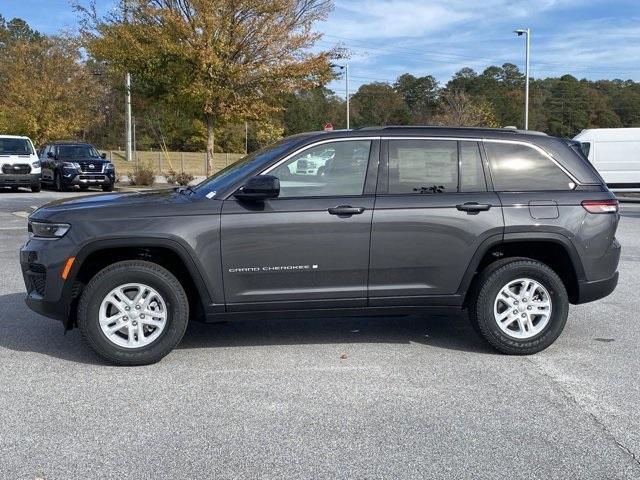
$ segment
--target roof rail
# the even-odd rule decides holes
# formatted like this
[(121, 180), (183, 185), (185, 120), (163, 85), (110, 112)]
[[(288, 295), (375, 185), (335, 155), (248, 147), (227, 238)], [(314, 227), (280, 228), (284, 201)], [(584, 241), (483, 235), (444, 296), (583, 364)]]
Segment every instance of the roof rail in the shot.
[(396, 125), (391, 126), (374, 126), (360, 127), (353, 129), (360, 131), (364, 130), (367, 131), (396, 130), (404, 129), (409, 130), (413, 129), (418, 130), (422, 129), (439, 130), (463, 130), (478, 131), (497, 132), (518, 133), (536, 135), (546, 135), (546, 133), (532, 130), (521, 130), (511, 126), (499, 128), (485, 127), (451, 126), (407, 125), (408, 126)]

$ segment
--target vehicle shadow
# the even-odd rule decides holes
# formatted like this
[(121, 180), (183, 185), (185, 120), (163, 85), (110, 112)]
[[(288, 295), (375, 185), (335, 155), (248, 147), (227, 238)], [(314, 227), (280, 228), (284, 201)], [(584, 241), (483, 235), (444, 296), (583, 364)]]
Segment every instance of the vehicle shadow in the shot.
[(370, 343), (406, 344), (417, 343), (429, 347), (479, 353), (495, 353), (476, 333), (471, 326), (466, 314), (461, 313), (449, 315), (431, 315), (356, 317), (307, 318), (303, 317), (291, 319), (270, 319), (238, 320), (205, 324), (194, 322), (190, 324), (178, 349), (245, 346), (294, 345)]
[[(272, 319), (238, 320), (205, 324), (192, 321), (178, 349), (206, 348), (222, 348), (248, 346), (376, 343), (401, 344), (419, 343), (429, 348), (439, 348), (485, 354), (494, 352), (474, 333), (465, 314), (449, 315), (386, 317), (363, 317)], [(68, 361), (95, 365), (104, 364), (84, 343), (77, 328), (64, 334), (61, 323), (33, 313), (25, 306), (23, 293), (0, 295), (0, 348), (21, 352), (31, 352)]]

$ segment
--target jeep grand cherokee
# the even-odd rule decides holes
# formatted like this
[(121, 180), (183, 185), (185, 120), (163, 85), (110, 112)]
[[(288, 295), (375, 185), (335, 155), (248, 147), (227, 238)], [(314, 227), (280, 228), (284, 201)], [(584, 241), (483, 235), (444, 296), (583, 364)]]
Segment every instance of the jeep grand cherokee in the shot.
[[(559, 336), (567, 320), (568, 306), (603, 298), (616, 287), (620, 245), (614, 236), (619, 220), (618, 203), (593, 167), (564, 140), (537, 133), (502, 129), (385, 127), (295, 135), (242, 159), (194, 187), (163, 191), (98, 195), (53, 202), (35, 211), (29, 218), (30, 241), (21, 249), (21, 262), (28, 293), (26, 302), (35, 311), (62, 321), (66, 329), (79, 327), (89, 346), (108, 361), (128, 366), (157, 362), (179, 343), (191, 318), (212, 321), (253, 316), (295, 316), (424, 314), (445, 309), (467, 309), (477, 331), (498, 351), (509, 354), (531, 354), (546, 348)], [(290, 165), (304, 158), (318, 156), (329, 149), (333, 152), (322, 175), (297, 175)]]

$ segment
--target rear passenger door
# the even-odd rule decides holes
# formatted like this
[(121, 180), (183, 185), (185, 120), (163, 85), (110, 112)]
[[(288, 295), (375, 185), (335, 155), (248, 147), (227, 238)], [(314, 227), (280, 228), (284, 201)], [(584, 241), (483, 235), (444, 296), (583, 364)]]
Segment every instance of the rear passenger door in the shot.
[(381, 169), (372, 224), (369, 290), (369, 305), (383, 306), (389, 303), (415, 305), (434, 302), (433, 296), (453, 295), (457, 292), (468, 265), (481, 243), (493, 236), (501, 237), (503, 230), (503, 219), (499, 197), (488, 189), (480, 142), (448, 139), (388, 139), (382, 143)]

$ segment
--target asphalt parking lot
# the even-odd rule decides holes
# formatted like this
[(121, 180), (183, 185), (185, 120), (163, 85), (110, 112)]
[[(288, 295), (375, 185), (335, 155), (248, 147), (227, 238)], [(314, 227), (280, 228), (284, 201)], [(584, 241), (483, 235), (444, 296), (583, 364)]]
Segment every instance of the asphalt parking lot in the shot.
[(572, 307), (567, 327), (557, 342), (543, 353), (528, 357), (509, 357), (495, 354), (475, 335), (464, 316), (253, 321), (190, 326), (181, 346), (156, 366), (122, 369), (105, 365), (82, 343), (77, 329), (64, 335), (60, 324), (29, 311), (23, 302), (24, 290), (16, 252), (26, 239), (25, 216), (36, 206), (72, 193), (41, 192), (0, 193), (0, 261), (4, 268), (0, 280), (0, 478), (50, 479), (87, 478), (382, 478), (640, 479), (640, 206), (625, 204), (618, 237), (623, 245), (620, 283), (613, 295), (596, 303)]

